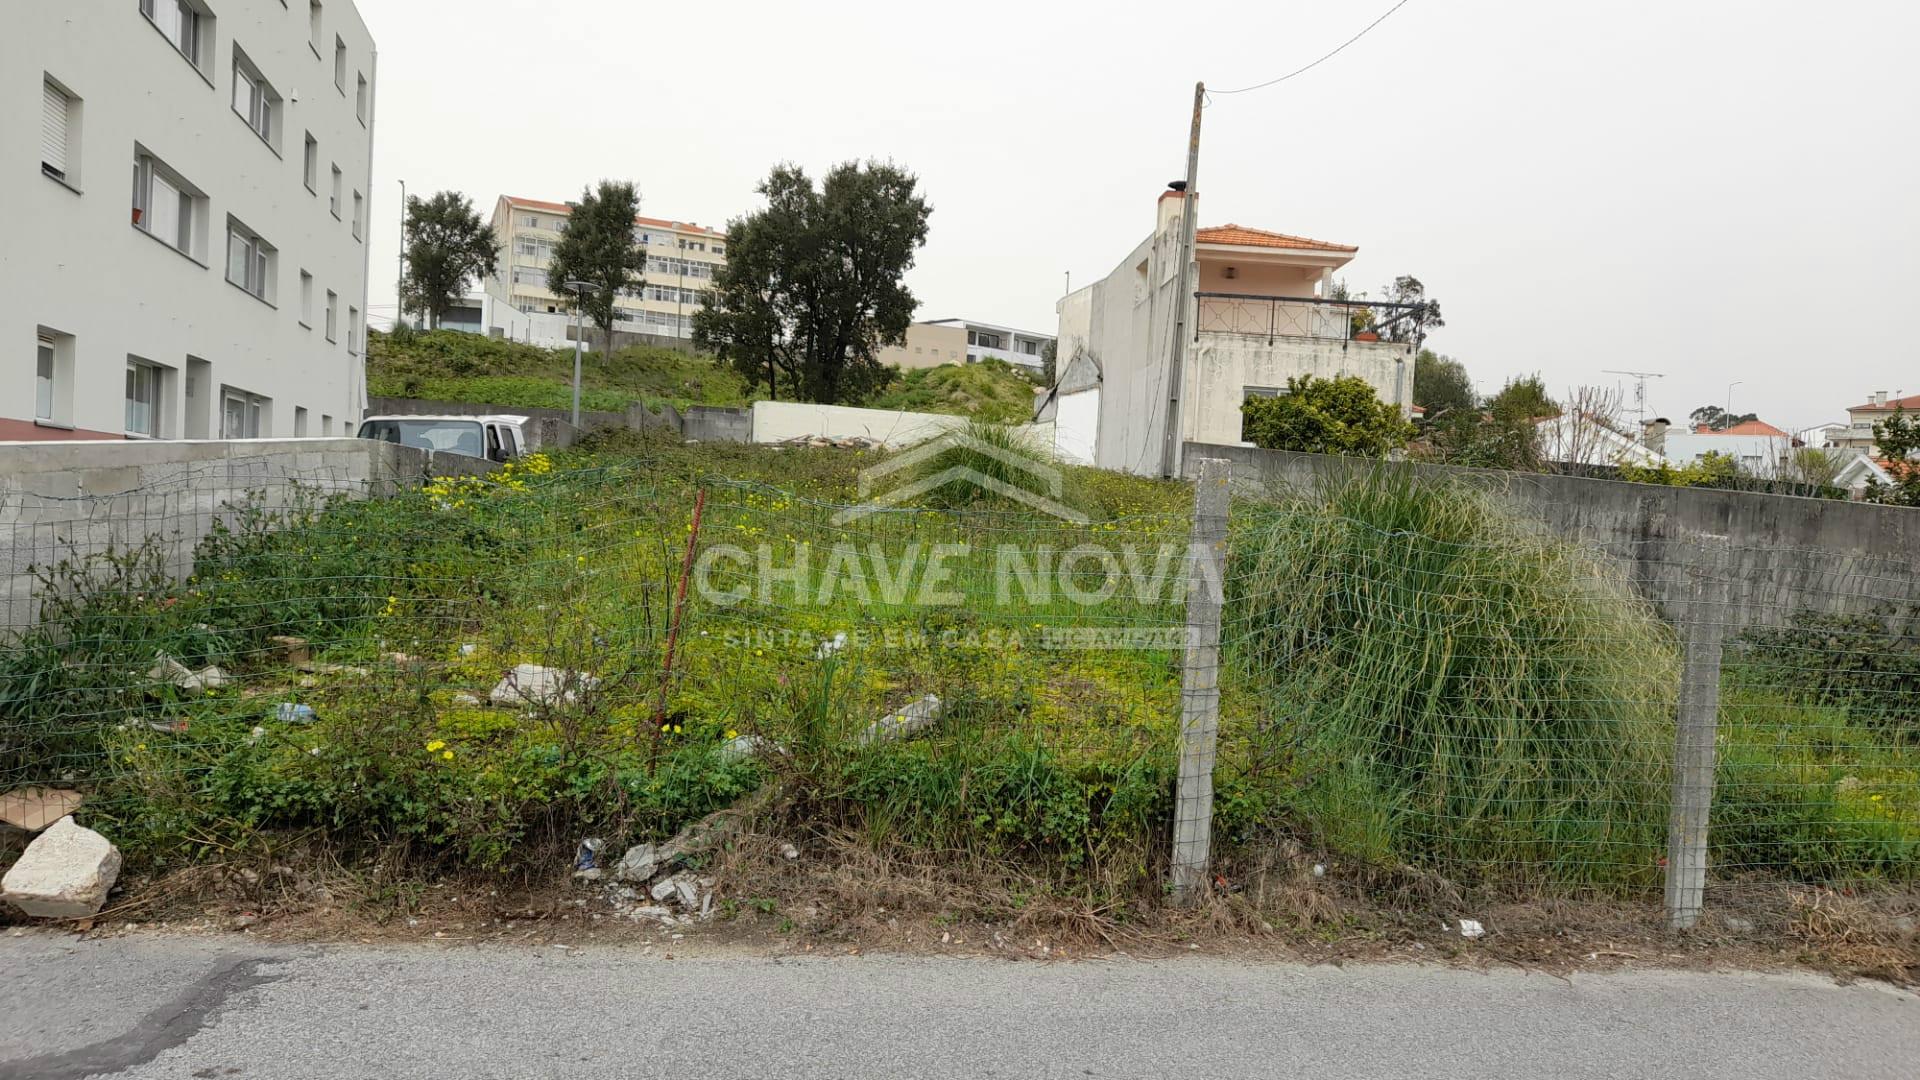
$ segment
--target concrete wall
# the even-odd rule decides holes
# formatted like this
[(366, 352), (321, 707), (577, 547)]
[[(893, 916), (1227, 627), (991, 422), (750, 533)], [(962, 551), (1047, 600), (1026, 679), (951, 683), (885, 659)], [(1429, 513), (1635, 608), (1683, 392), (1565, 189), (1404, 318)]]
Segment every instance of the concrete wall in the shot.
[(222, 516), (224, 507), (254, 491), (263, 493), (265, 507), (285, 507), (297, 484), (355, 498), (376, 497), (436, 475), (483, 475), (496, 467), (483, 459), (430, 452), (369, 439), (309, 439), (218, 441), (136, 441), (0, 443), (0, 628), (30, 623), (37, 615), (36, 583), (30, 569), (102, 552), (110, 545), (122, 551), (151, 537), (167, 545), (170, 563), (180, 575), (189, 571), (192, 550)]
[(691, 406), (682, 415), (681, 436), (688, 441), (746, 443), (752, 442), (753, 411), (749, 408), (728, 408), (708, 406)]
[[(0, 414), (33, 425), (36, 400), (35, 366), (28, 361), (38, 331), (53, 331), (61, 354), (56, 423), (116, 437), (126, 429), (126, 365), (137, 359), (160, 368), (159, 437), (218, 437), (224, 385), (266, 398), (261, 434), (293, 435), (296, 409), (305, 409), (308, 434), (358, 418), (365, 395), (362, 357), (367, 285), (367, 245), (353, 234), (353, 195), (360, 192), (369, 222), (391, 221), (391, 191), (370, 188), (372, 127), (379, 90), (373, 40), (350, 0), (327, 0), (320, 52), (311, 49), (307, 5), (292, 11), (280, 0), (230, 0), (210, 4), (217, 18), (204, 21), (199, 62), (191, 62), (129, 0), (125, 3), (15, 3), (0, 39), (0, 104), (9, 120), (0, 148), (0, 200), (11, 208), (6, 258), (0, 260), (0, 356)], [(185, 253), (132, 222), (132, 179), (136, 146), (157, 159), (196, 195), (193, 237)], [(51, 78), (74, 97), (66, 182), (42, 174), (39, 132), (43, 85)], [(227, 281), (227, 234), (230, 215), (273, 246), (264, 301)], [(267, 145), (233, 110), (236, 46), (280, 96)], [(335, 35), (347, 44), (344, 92), (333, 85)], [(316, 189), (305, 185), (305, 137), (317, 142)], [(327, 291), (337, 294), (336, 330), (330, 342), (323, 327)], [(329, 212), (333, 166), (342, 170), (340, 214)], [(357, 77), (370, 81), (365, 120), (356, 115)], [(35, 440), (59, 429), (24, 430), (9, 424), (7, 435)], [(301, 271), (313, 276), (311, 309), (303, 305)]]
[(1680, 488), (1554, 475), (1505, 472), (1402, 463), (1383, 466), (1365, 459), (1291, 453), (1234, 446), (1188, 443), (1185, 460), (1189, 477), (1202, 457), (1230, 460), (1236, 487), (1251, 492), (1311, 491), (1315, 485), (1383, 467), (1433, 482), (1463, 481), (1496, 493), (1526, 518), (1607, 555), (1621, 565), (1637, 589), (1673, 618), (1687, 613), (1694, 570), (1732, 581), (1732, 609), (1724, 613), (1728, 625), (1779, 622), (1801, 607), (1837, 612), (1865, 612), (1883, 603), (1903, 607), (1920, 601), (1920, 510), (1751, 492)]
[(1056, 402), (1053, 448), (1062, 460), (1077, 464), (1090, 464), (1094, 462), (1097, 442), (1101, 389), (1097, 387), (1073, 393), (1060, 394)]
[[(525, 416), (534, 421), (553, 419), (571, 423), (571, 409), (515, 406), (390, 397), (371, 397), (369, 401), (367, 415), (487, 415), (496, 414)], [(581, 410), (581, 427), (590, 430), (598, 428), (660, 429), (679, 431), (678, 412), (665, 404), (657, 414), (638, 403), (621, 412)]]
[(966, 419), (958, 416), (777, 401), (758, 401), (752, 407), (752, 438), (755, 443), (777, 443), (802, 436), (839, 437), (857, 436), (871, 439), (890, 447), (911, 445), (964, 425)]

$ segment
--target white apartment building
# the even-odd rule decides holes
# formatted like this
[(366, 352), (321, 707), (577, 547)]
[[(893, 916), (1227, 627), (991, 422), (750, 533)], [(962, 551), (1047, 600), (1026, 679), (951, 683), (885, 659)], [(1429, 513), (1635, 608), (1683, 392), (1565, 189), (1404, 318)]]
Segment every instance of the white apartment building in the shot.
[[(712, 286), (714, 273), (725, 263), (726, 236), (717, 229), (692, 223), (636, 216), (633, 239), (649, 253), (641, 293), (615, 299), (615, 331), (675, 338), (690, 338), (693, 314), (704, 305), (703, 294)], [(568, 302), (551, 286), (546, 269), (572, 210), (566, 203), (502, 196), (497, 201), (491, 224), (501, 245), (499, 271), (486, 290), (520, 312), (533, 317), (533, 344), (562, 344), (567, 327), (563, 321), (541, 317), (571, 312)], [(501, 322), (496, 319), (483, 326), (490, 334)], [(515, 336), (510, 327), (498, 336)]]
[(377, 58), (369, 31), (350, 0), (35, 0), (18, 4), (0, 40), (0, 95), (10, 119), (0, 140), (0, 197), (14, 209), (6, 256), (0, 263), (0, 440), (82, 438), (224, 438), (348, 434), (363, 411), (368, 209)]
[(999, 325), (964, 319), (930, 320), (929, 325), (962, 328), (966, 333), (967, 349), (966, 362), (973, 363), (992, 358), (1037, 372), (1043, 369), (1045, 347), (1056, 339), (1051, 335), (1023, 331)]

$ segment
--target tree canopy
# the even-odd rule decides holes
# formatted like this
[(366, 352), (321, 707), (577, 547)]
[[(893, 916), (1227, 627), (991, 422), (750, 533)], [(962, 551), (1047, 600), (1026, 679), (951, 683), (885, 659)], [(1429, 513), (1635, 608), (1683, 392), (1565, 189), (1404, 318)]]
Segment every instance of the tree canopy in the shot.
[(695, 343), (720, 355), (751, 381), (763, 382), (773, 397), (785, 389), (801, 399), (829, 403), (857, 401), (884, 387), (893, 376), (877, 357), (882, 346), (902, 343), (918, 302), (901, 281), (926, 238), (931, 207), (918, 193), (916, 177), (893, 164), (846, 162), (832, 168), (818, 185), (797, 165), (777, 165), (757, 189), (767, 200), (766, 208), (729, 222), (728, 262), (717, 274), (706, 307), (694, 315)]
[(1380, 400), (1371, 384), (1356, 376), (1340, 376), (1330, 380), (1300, 375), (1289, 379), (1284, 395), (1250, 398), (1243, 404), (1244, 438), (1263, 448), (1303, 452), (1379, 457), (1404, 446), (1414, 432), (1395, 406)]
[[(646, 249), (636, 242), (635, 227), (639, 197), (634, 183), (602, 180), (595, 188), (586, 189), (572, 209), (561, 239), (555, 245), (548, 269), (549, 290), (579, 309), (605, 335), (611, 335), (617, 296), (639, 296), (645, 285)], [(585, 282), (591, 287), (578, 293), (566, 286), (569, 281)]]
[(1413, 402), (1425, 410), (1429, 418), (1448, 411), (1469, 411), (1475, 408), (1476, 400), (1471, 380), (1462, 362), (1422, 348), (1416, 358), (1413, 388)]
[(470, 282), (493, 275), (497, 269), (499, 246), (491, 228), (465, 196), (455, 191), (441, 191), (427, 198), (409, 196), (406, 208), (406, 265), (402, 301), (407, 307), (426, 314), (428, 327), (437, 329), (451, 304), (466, 293)]
[(1704, 425), (1713, 431), (1722, 431), (1742, 423), (1755, 421), (1759, 418), (1753, 413), (1733, 414), (1716, 405), (1705, 405), (1692, 411), (1688, 416), (1695, 425)]
[(1891, 416), (1873, 425), (1874, 441), (1892, 481), (1889, 485), (1870, 480), (1866, 496), (1867, 501), (1885, 504), (1920, 507), (1920, 452), (1920, 416), (1910, 416), (1899, 406)]

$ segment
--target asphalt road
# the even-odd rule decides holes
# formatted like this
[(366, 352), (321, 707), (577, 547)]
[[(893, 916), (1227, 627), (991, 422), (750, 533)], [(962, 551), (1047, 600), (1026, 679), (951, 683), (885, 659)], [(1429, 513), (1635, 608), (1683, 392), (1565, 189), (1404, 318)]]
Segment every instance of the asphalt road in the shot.
[(133, 936), (92, 942), (36, 931), (0, 937), (0, 1078), (293, 1078), (534, 1077), (805, 1078), (1159, 1077), (1472, 1078), (1896, 1078), (1920, 1076), (1920, 998), (1877, 985), (1840, 986), (1813, 977), (1653, 972), (1560, 977), (1409, 966), (1307, 967), (1189, 957), (1153, 962), (1119, 959), (1060, 963), (863, 957), (784, 959), (742, 956), (663, 957), (659, 950), (478, 947), (269, 948), (244, 937)]

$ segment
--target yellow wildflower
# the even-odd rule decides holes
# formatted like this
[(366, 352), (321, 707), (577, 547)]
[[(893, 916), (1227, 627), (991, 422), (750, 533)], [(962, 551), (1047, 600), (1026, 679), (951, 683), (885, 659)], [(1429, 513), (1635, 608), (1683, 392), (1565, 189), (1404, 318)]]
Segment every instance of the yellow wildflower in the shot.
[(446, 745), (445, 741), (436, 739), (428, 742), (425, 745), (426, 750), (430, 752), (434, 752), (442, 750)]

